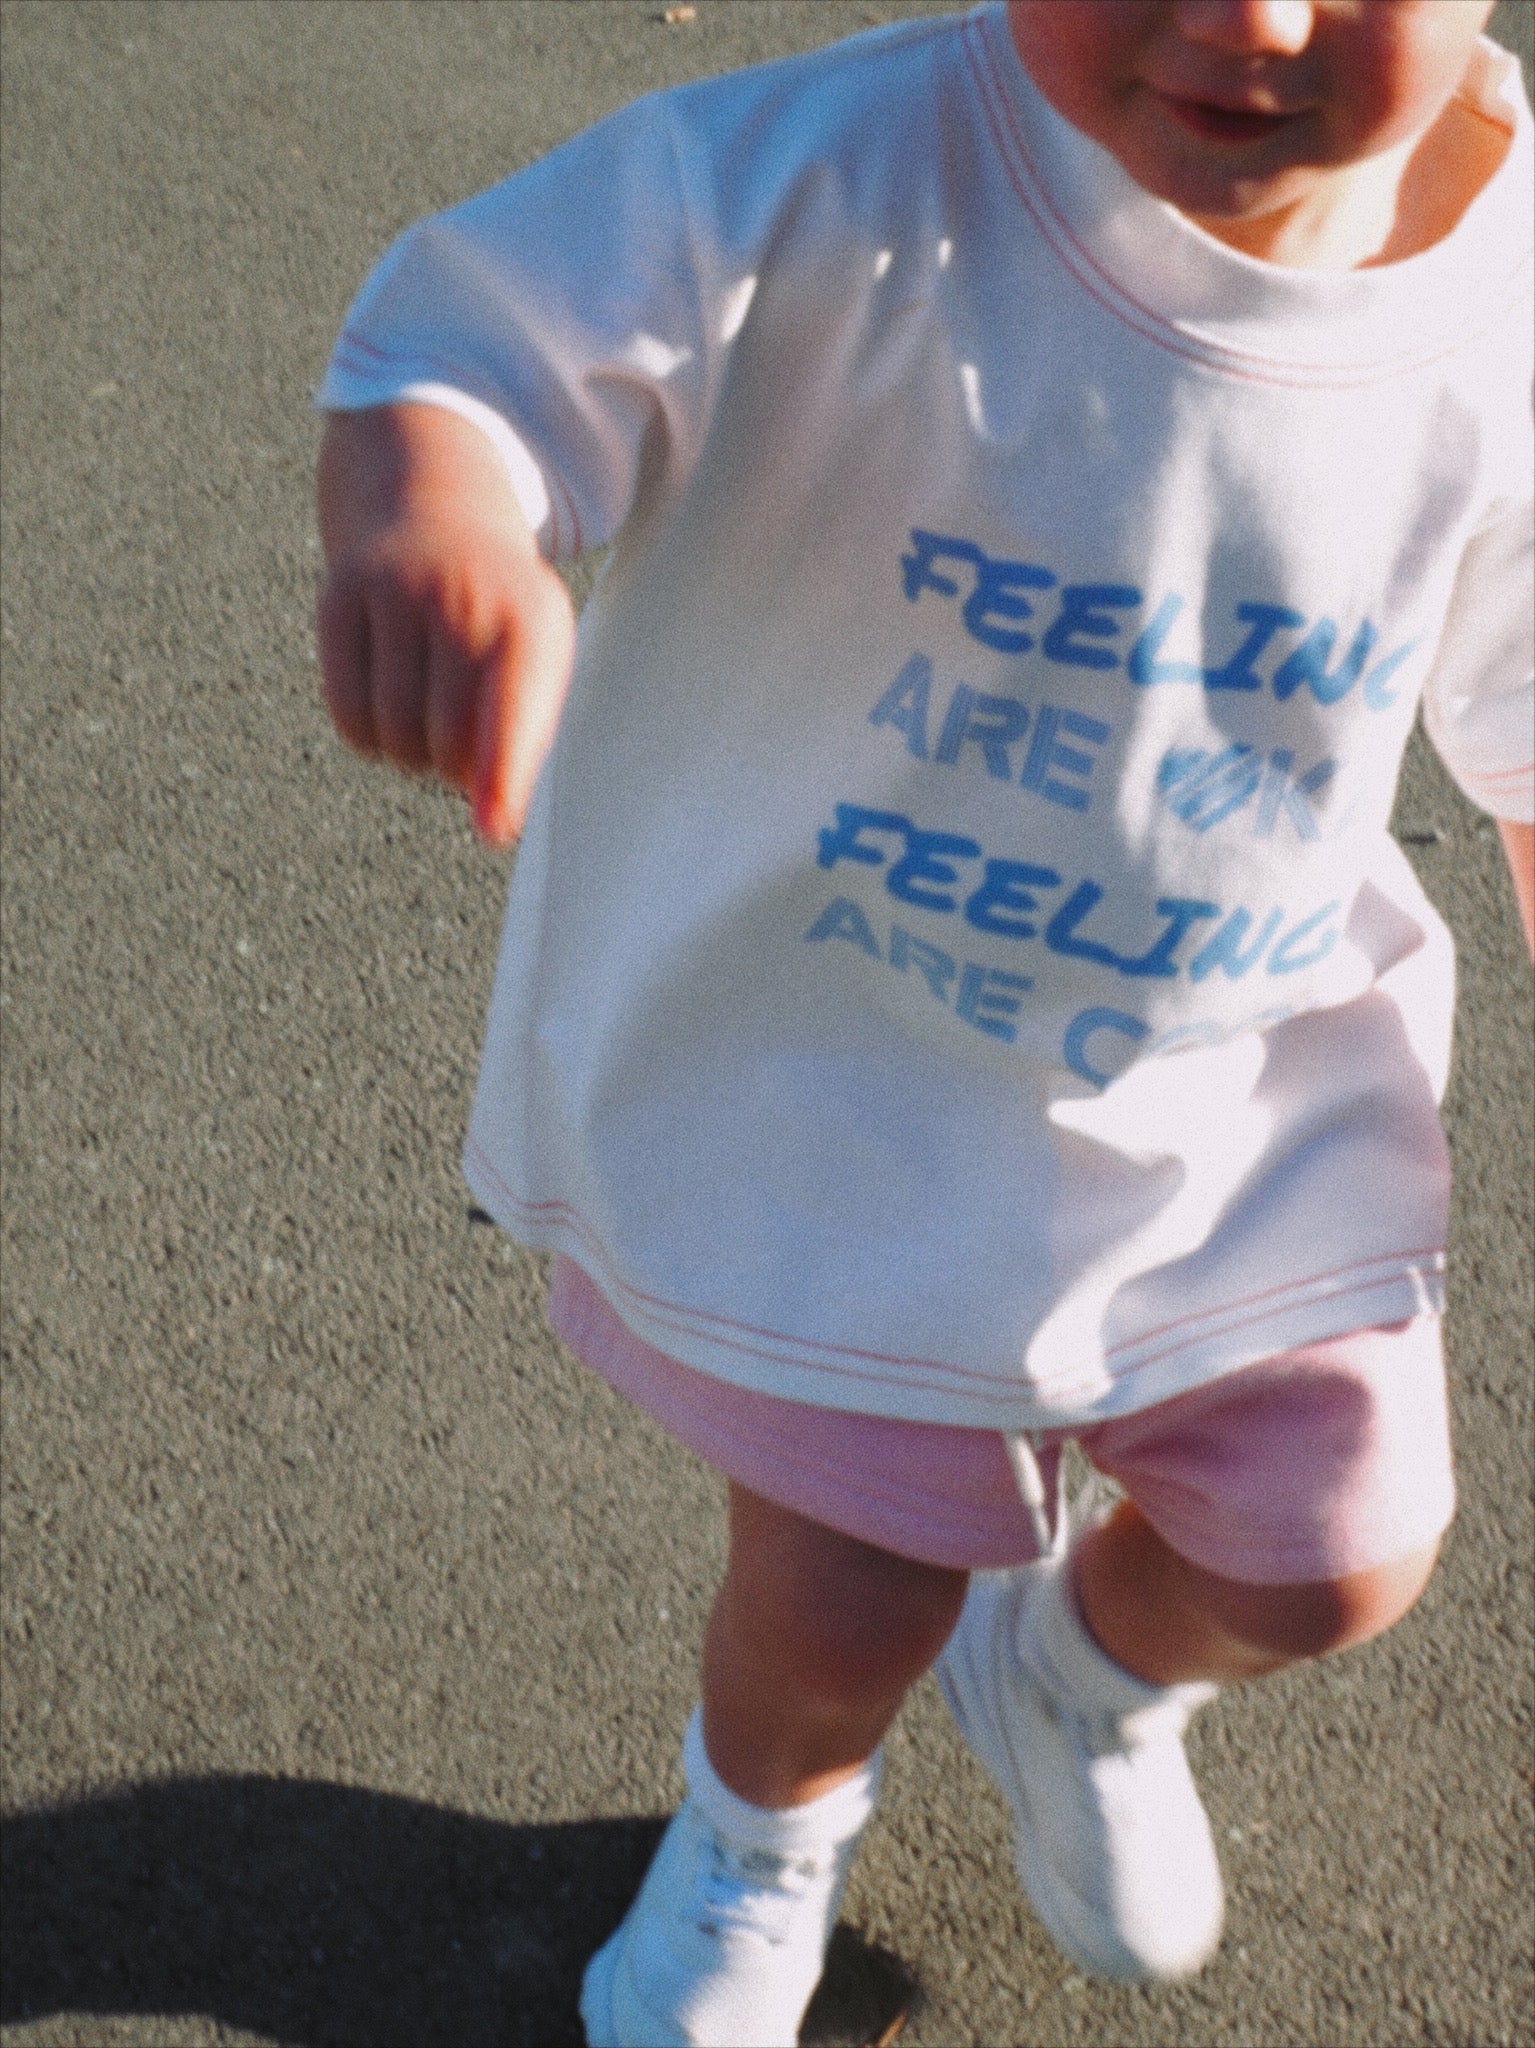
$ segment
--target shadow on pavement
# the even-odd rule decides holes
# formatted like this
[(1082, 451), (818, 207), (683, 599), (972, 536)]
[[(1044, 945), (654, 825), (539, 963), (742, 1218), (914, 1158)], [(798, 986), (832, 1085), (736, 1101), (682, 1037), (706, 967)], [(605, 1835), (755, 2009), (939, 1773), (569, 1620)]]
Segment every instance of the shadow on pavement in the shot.
[[(64, 2013), (209, 2017), (302, 2048), (424, 2048), (430, 2043), (551, 2048), (583, 2041), (576, 2005), (581, 1967), (625, 1911), (664, 1826), (659, 1819), (618, 1819), (548, 1825), (507, 1825), (356, 1787), (234, 1775), (148, 1784), (67, 1807), (17, 1815), (5, 1824), (0, 1902), (0, 2023)], [(804, 2033), (805, 2042), (858, 2044), (879, 2039), (913, 1993), (895, 1961), (842, 1928)]]

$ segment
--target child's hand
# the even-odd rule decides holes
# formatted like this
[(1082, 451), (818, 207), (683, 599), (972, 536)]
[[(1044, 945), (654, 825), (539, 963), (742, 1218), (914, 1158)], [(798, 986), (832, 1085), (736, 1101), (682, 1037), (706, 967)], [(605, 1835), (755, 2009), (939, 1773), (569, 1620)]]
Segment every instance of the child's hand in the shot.
[(1511, 874), (1520, 917), (1531, 958), (1535, 962), (1535, 826), (1500, 819), (1499, 828)]
[(506, 845), (522, 828), (533, 784), (554, 735), (573, 659), (574, 617), (563, 583), (544, 561), (495, 450), (477, 428), (442, 408), (410, 403), (330, 416), (319, 463), (319, 517), (328, 573), (317, 607), (318, 650), (328, 705), (338, 732), (356, 749), (414, 771), (433, 770), (472, 799), (475, 828), (495, 845)]

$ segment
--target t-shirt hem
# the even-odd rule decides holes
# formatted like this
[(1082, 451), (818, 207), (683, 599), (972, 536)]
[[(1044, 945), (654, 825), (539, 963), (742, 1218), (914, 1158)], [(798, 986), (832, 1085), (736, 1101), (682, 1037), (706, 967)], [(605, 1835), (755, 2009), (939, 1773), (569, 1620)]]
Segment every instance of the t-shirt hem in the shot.
[(1444, 1247), (1384, 1252), (1233, 1300), (1117, 1342), (1087, 1370), (1052, 1378), (981, 1371), (940, 1359), (900, 1356), (812, 1341), (666, 1299), (625, 1281), (601, 1235), (577, 1209), (564, 1201), (533, 1202), (517, 1197), (471, 1134), (463, 1164), (471, 1192), (503, 1229), (530, 1248), (562, 1254), (579, 1266), (634, 1335), (658, 1351), (734, 1385), (819, 1407), (899, 1419), (1010, 1431), (1081, 1427), (1141, 1410), (1287, 1350), (1444, 1310)]
[(1461, 790), (1476, 807), (1489, 816), (1509, 823), (1524, 824), (1535, 823), (1535, 768), (1524, 766), (1516, 769), (1480, 772), (1465, 770), (1451, 772)]

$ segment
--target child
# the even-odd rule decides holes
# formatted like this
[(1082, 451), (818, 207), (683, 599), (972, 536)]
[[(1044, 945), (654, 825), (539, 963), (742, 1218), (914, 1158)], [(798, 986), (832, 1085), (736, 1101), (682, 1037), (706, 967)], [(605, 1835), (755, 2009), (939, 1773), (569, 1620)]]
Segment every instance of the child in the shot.
[[(909, 1684), (933, 1662), (963, 1731), (1014, 1806), (1020, 1875), (1046, 1928), (1083, 1968), (1126, 1979), (1194, 1971), (1219, 1939), (1221, 1878), (1180, 1738), (1214, 1688), (1364, 1640), (1407, 1611), (1453, 1510), (1438, 1324), (1448, 1177), (1439, 1120), (1453, 991), (1449, 940), (1385, 829), (1416, 704), (1460, 787), (1503, 821), (1530, 820), (1530, 120), (1507, 56), (1480, 38), (1491, 0), (1014, 0), (646, 99), (394, 245), (357, 302), (323, 388), (321, 662), (334, 721), (352, 745), (460, 785), (493, 841), (523, 832), (466, 1159), (470, 1187), (511, 1233), (555, 1252), (554, 1317), (571, 1347), (729, 1477), (732, 1544), (684, 1753), (689, 1792), (623, 1925), (588, 1967), (581, 2010), (592, 2043), (792, 2041), (878, 1781), (879, 1744)], [(1068, 1435), (1129, 1497), (1066, 1540), (1051, 1496)], [(550, 562), (611, 545), (574, 657), (570, 608)], [(1504, 823), (1528, 915), (1531, 827)]]

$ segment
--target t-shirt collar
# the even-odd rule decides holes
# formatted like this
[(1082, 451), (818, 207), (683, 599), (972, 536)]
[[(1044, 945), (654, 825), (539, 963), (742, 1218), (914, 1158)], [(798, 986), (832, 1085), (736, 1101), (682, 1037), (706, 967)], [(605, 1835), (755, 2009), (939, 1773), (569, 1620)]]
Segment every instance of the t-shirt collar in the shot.
[(1506, 159), (1448, 236), (1428, 250), (1398, 263), (1349, 272), (1299, 270), (1273, 265), (1233, 250), (1136, 184), (1109, 153), (1066, 121), (1035, 87), (1018, 57), (1000, 0), (971, 16), (973, 58), (992, 129), (1018, 195), (1035, 224), (1085, 289), (1142, 331), (1161, 329), (1194, 354), (1288, 366), (1303, 376), (1334, 372), (1382, 374), (1431, 358), (1500, 316), (1511, 300), (1528, 299), (1535, 211), (1532, 207), (1532, 122), (1515, 58), (1488, 39), (1481, 39), (1463, 94), (1514, 135)]

